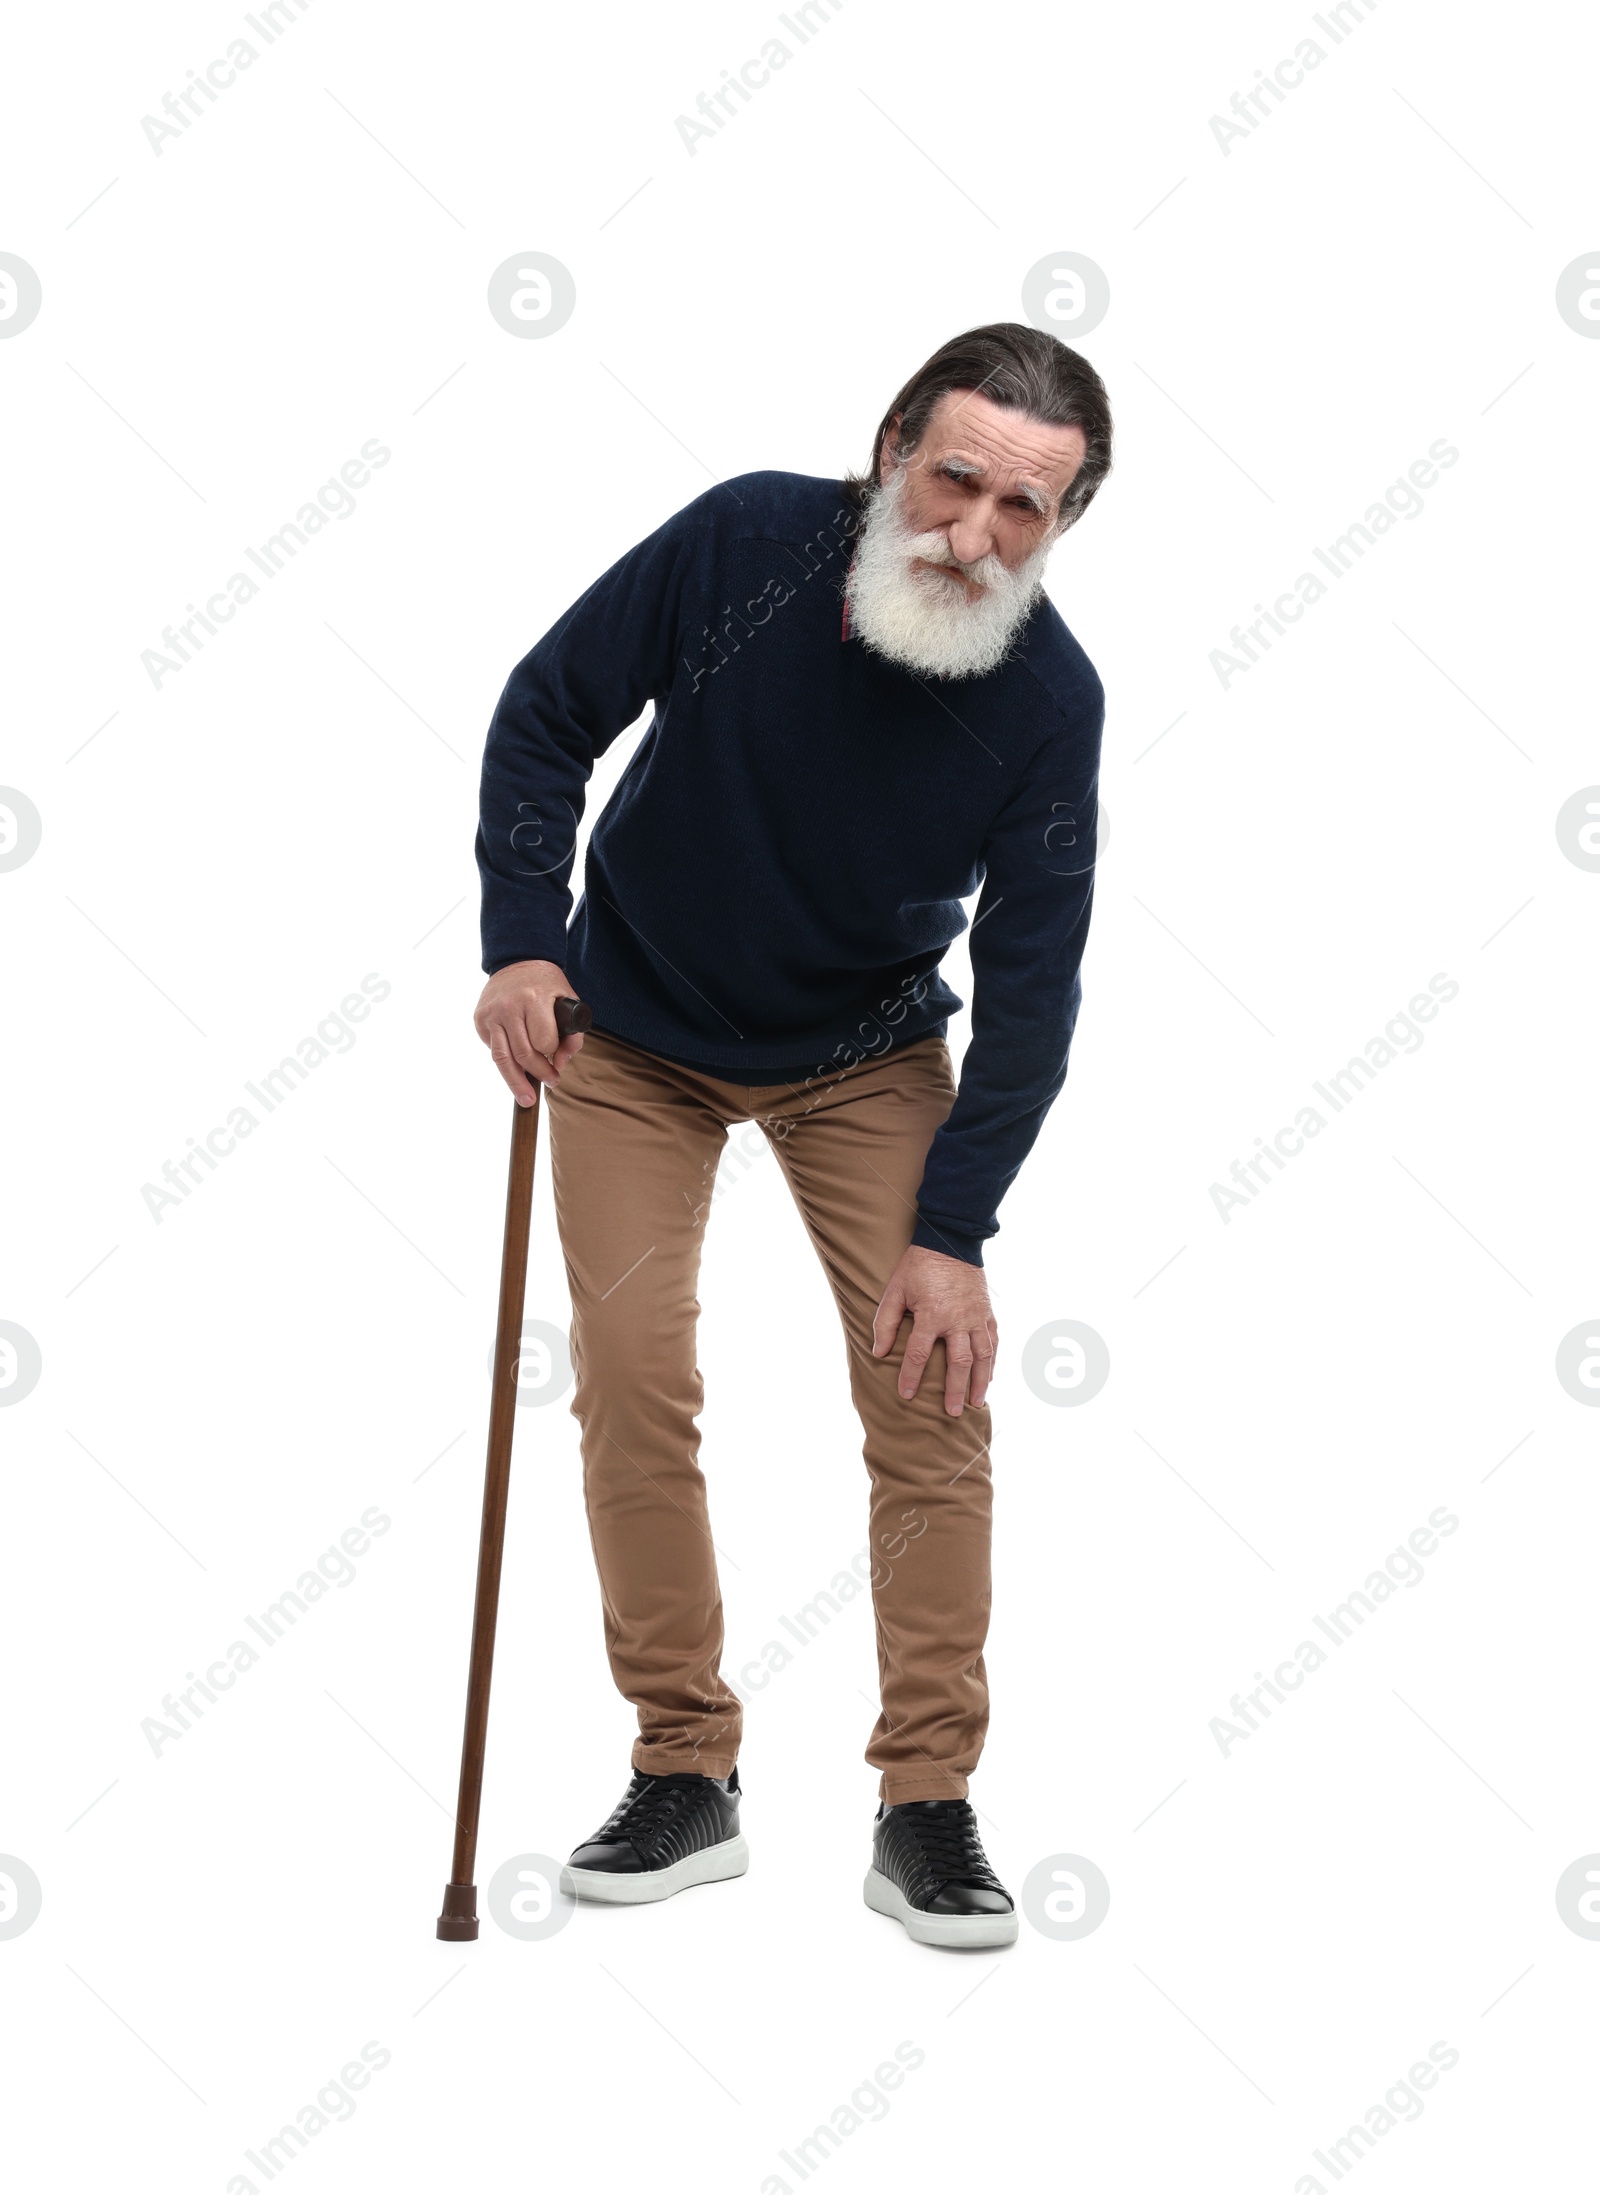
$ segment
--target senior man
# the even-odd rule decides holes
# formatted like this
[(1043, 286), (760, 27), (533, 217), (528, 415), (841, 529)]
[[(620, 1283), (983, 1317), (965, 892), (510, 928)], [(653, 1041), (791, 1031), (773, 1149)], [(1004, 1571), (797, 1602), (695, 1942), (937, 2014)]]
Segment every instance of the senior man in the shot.
[[(1000, 323), (953, 338), (905, 383), (879, 427), (868, 474), (837, 480), (759, 471), (714, 487), (668, 520), (591, 585), (510, 675), (486, 742), (479, 838), (485, 972), (475, 1025), (520, 1104), (547, 1087), (556, 1211), (571, 1293), (575, 1401), (610, 1670), (639, 1717), (627, 1792), (562, 1874), (569, 1892), (614, 1903), (647, 1902), (746, 1870), (737, 1767), (742, 1707), (720, 1672), (722, 1607), (697, 1448), (696, 1284), (705, 1221), (729, 1125), (754, 1120), (768, 1137), (835, 1295), (865, 1439), (881, 1705), (865, 1754), (881, 1775), (866, 1901), (923, 1942), (960, 1946), (1014, 1941), (1015, 1906), (986, 1859), (967, 1791), (986, 1733), (992, 1479), (986, 1402), (997, 1342), (981, 1249), (1066, 1073), (1092, 896), (1102, 685), (1041, 585), (1050, 547), (1085, 511), (1111, 466), (1112, 425), (1104, 384), (1081, 356), (1031, 327)], [(583, 896), (568, 928), (575, 837), (594, 761), (652, 703), (653, 719), (589, 839)], [(958, 1000), (938, 970), (980, 890), (971, 932), (972, 1028), (957, 1087), (943, 1035)], [(558, 1041), (553, 1002), (574, 994), (593, 1007), (593, 1032)]]

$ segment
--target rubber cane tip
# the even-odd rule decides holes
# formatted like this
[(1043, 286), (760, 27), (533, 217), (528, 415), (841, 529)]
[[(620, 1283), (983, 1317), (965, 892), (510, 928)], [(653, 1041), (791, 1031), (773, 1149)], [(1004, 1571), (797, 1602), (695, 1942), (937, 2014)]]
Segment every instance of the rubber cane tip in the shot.
[(436, 1924), (437, 1940), (451, 1942), (477, 1941), (479, 1934), (475, 1886), (450, 1883), (445, 1886), (442, 1910)]

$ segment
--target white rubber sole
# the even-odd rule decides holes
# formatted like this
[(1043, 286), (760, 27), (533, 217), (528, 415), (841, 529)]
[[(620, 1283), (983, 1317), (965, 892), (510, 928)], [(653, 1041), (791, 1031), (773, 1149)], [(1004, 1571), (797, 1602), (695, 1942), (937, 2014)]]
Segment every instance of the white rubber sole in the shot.
[(912, 1906), (895, 1884), (874, 1868), (869, 1869), (864, 1886), (865, 1902), (870, 1909), (901, 1922), (912, 1941), (946, 1948), (973, 1948), (1008, 1945), (1016, 1941), (1020, 1927), (1016, 1911), (1000, 1914), (938, 1915), (925, 1913)]
[(562, 1867), (559, 1887), (570, 1896), (619, 1906), (661, 1901), (688, 1887), (743, 1876), (749, 1865), (748, 1847), (742, 1834), (694, 1853), (663, 1869), (627, 1874)]

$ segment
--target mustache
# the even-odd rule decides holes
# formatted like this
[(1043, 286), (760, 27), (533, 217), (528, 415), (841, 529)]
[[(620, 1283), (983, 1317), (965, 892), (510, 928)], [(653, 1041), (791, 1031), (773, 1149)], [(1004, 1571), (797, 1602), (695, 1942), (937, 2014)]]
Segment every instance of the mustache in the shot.
[(998, 556), (992, 552), (971, 563), (962, 562), (954, 553), (945, 534), (936, 532), (906, 536), (902, 544), (909, 558), (948, 569), (988, 591), (1003, 589), (1017, 576), (1008, 571)]

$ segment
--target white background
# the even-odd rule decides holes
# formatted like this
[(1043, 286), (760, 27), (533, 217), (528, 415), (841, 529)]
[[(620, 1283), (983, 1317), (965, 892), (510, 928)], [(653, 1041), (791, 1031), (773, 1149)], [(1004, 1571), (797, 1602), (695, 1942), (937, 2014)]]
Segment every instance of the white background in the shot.
[[(848, 4), (692, 156), (673, 123), (778, 31), (775, 7), (406, 10), (318, 1), (159, 155), (139, 125), (244, 29), (228, 5), (26, 13), (10, 29), (2, 248), (39, 271), (44, 310), (0, 355), (6, 421), (7, 783), (43, 816), (40, 851), (0, 879), (10, 1060), (0, 1315), (36, 1338), (44, 1371), (3, 1427), (6, 1731), (0, 1840), (44, 1885), (40, 1919), (0, 1947), (10, 2146), (29, 2189), (264, 2190), (246, 2159), (371, 2040), (392, 2061), (282, 2172), (296, 2188), (799, 2187), (789, 2152), (905, 2040), (925, 2061), (815, 2172), (831, 2187), (1077, 2183), (1100, 2190), (1332, 2188), (1315, 2159), (1439, 2041), (1460, 2061), (1358, 2166), (1371, 2190), (1554, 2185), (1589, 2140), (1596, 1945), (1562, 1923), (1556, 1879), (1600, 1843), (1593, 1719), (1596, 1418), (1557, 1383), (1556, 1346), (1598, 1311), (1592, 1145), (1597, 877), (1562, 854), (1556, 812), (1599, 777), (1593, 671), (1594, 345), (1556, 313), (1557, 275), (1595, 244), (1591, 30), (1575, 8), (1377, 7), (1336, 47), (1296, 5), (1106, 11)], [(1110, 1880), (1110, 1916), (1091, 1936), (960, 1958), (918, 1949), (859, 1901), (873, 1798), (870, 1614), (858, 1600), (750, 1704), (746, 1879), (639, 1912), (582, 1910), (547, 1942), (432, 1940), (449, 1855), (510, 1107), (476, 1040), (475, 784), (483, 731), (508, 669), (600, 569), (714, 478), (860, 464), (893, 390), (949, 334), (1019, 313), (1027, 270), (1070, 249), (1107, 271), (1111, 311), (1081, 343), (1112, 391), (1117, 469), (1052, 563), (1050, 590), (1107, 685), (1103, 858), (1072, 1071), (988, 1258), (1000, 1322), (993, 1729), (973, 1794), (1004, 1879), (1079, 1853)], [(736, 1671), (865, 1544), (864, 1480), (831, 1305), (772, 1161), (728, 1168), (704, 1270), (705, 1451)], [(610, 1689), (566, 1402), (521, 1413), (480, 1865), (569, 1850), (622, 1789), (632, 1717)], [(284, 573), (157, 691), (139, 659), (372, 437), (393, 458)], [(1268, 656), (1224, 690), (1207, 659), (1442, 436), (1460, 460)], [(140, 1726), (373, 1505), (392, 1526), (299, 1626), (158, 1758)], [(371, 971), (393, 987), (357, 1035), (157, 1224), (140, 1194)], [(1371, 1087), (1225, 1225), (1209, 1192), (1440, 972), (1460, 993)], [(1209, 1726), (1442, 1504), (1459, 1528), (1303, 1689), (1225, 1756)], [(514, 340), (484, 306), (491, 270), (534, 249), (572, 270), (578, 309), (547, 341)], [(1112, 1376), (1083, 1408), (1051, 1408), (1019, 1376), (1021, 1344), (1063, 1318), (1105, 1337)], [(1224, 155), (1208, 121), (1312, 33), (1329, 58)], [(542, 1175), (528, 1312), (561, 1325), (567, 1308)]]

